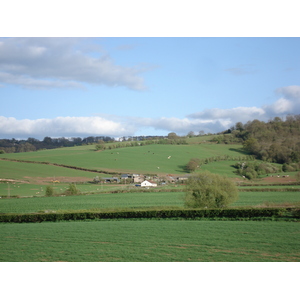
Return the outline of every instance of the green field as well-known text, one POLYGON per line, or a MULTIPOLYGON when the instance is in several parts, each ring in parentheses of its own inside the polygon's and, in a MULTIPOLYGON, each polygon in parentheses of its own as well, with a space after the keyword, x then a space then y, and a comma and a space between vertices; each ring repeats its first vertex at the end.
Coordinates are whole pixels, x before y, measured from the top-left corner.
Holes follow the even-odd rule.
MULTIPOLYGON (((80 195, 76 196, 56 197, 45 197, 0 199, 0 213, 28 213, 48 211, 64 211, 87 210, 116 209, 129 208, 136 209, 134 208, 175 207, 179 208, 184 206, 183 196, 184 192, 161 192, 157 193, 130 193, 108 194, 80 195)), ((233 207, 239 207, 258 206, 276 204, 283 204, 300 205, 299 192, 241 192, 239 195, 239 200, 231 205, 233 207)))
POLYGON ((86 180, 92 179, 98 175, 100 176, 104 174, 98 174, 93 172, 89 172, 66 168, 50 165, 30 163, 26 163, 0 160, 0 178, 19 180, 27 181, 31 181, 35 177, 45 178, 49 178, 49 180, 54 180, 58 177, 81 177, 86 178, 86 180))
MULTIPOLYGON (((299 237, 300 231, 299 222, 271 221, 241 221, 135 220, 119 220, 101 221, 93 221, 26 223, 18 224, 0 223, 0 261, 300 261, 299 248, 299 237)), ((98 184, 86 183, 96 176, 109 178, 109 172, 152 174, 187 174, 185 166, 192 157, 201 159, 226 155, 236 158, 248 155, 242 149, 241 145, 224 145, 205 142, 206 137, 188 138, 188 145, 153 145, 121 148, 96 152, 95 145, 55 149, 24 153, 2 154, 0 158, 5 158, 41 162, 47 162, 104 171, 108 174, 101 174, 48 165, 0 160, 0 178, 16 180, 10 183, 0 182, 0 213, 24 213, 92 211, 157 208, 184 208, 184 192, 179 191, 167 192, 162 189, 183 189, 183 185, 176 184, 159 187, 159 192, 139 192, 138 188, 128 185, 98 184), (55 193, 62 194, 68 187, 69 182, 75 182, 82 194, 77 196, 44 197, 46 186, 50 184, 54 187, 55 193), (105 193, 113 190, 126 190, 126 193, 105 193), (59 180, 60 183, 51 184, 53 180, 59 180), (17 195, 24 198, 12 198, 17 195)), ((299 192, 292 192, 297 186, 272 186, 270 182, 257 179, 255 183, 262 186, 240 186, 239 189, 288 189, 292 191, 248 191, 239 193, 239 199, 230 207, 249 207, 300 206, 299 192)), ((206 170, 236 179, 234 160, 211 162, 201 166, 201 170, 206 170)), ((240 177, 243 184, 252 183, 240 177)), ((294 178, 294 173, 290 173, 290 179, 294 178)))
MULTIPOLYGON (((129 147, 117 149, 100 151, 101 152, 94 151, 95 146, 86 146, 63 148, 33 152, 6 154, 0 156, 4 158, 44 162, 48 162, 99 170, 110 171, 138 173, 150 173, 154 174, 159 173, 186 173, 185 166, 191 158, 197 158, 201 159, 215 156, 228 155, 232 157, 248 155, 242 151, 241 145, 192 144, 190 145, 152 145, 133 147, 129 147), (172 158, 168 159, 169 155, 172 158)), ((234 170, 231 166, 231 172, 234 170)))
POLYGON ((96 261, 117 262, 160 262, 209 262, 214 261, 231 262, 290 261, 295 262, 300 261, 300 232, 299 223, 282 222, 226 221, 151 220, 121 221, 96 221, 20 224, 0 224, 0 261, 9 261, 14 262, 18 261, 35 262, 71 261, 90 262, 96 261))
MULTIPOLYGON (((51 184, 53 183, 43 184, 35 184, 21 183, 17 182, 15 183, 10 183, 9 185, 6 183, 0 183, 0 196, 8 198, 8 193, 12 197, 28 197, 45 196, 46 187, 50 185, 53 187, 55 194, 61 194, 67 190, 69 186, 69 183, 59 183, 51 184)), ((78 184, 77 182, 76 186, 80 191, 83 194, 93 193, 97 193, 127 189, 129 189, 123 185, 103 184, 88 184, 90 183, 78 184)), ((75 180, 76 178, 71 177, 75 180)))

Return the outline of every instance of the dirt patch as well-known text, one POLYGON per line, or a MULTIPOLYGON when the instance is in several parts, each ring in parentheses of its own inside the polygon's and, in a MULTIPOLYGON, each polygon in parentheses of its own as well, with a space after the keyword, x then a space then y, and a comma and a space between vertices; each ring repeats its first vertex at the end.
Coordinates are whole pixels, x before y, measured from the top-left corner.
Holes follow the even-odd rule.
POLYGON ((54 180, 56 184, 57 183, 73 183, 86 182, 91 181, 91 178, 85 177, 57 177, 56 175, 55 179, 52 177, 29 177, 27 176, 23 178, 26 179, 27 183, 38 184, 46 184, 53 183, 54 180))
POLYGON ((295 181, 297 180, 291 177, 283 177, 281 174, 279 177, 276 175, 272 176, 274 177, 270 176, 266 177, 253 181, 241 178, 233 178, 233 180, 237 183, 259 183, 266 184, 264 183, 277 184, 285 184, 297 182, 295 181))
POLYGON ((268 176, 270 177, 266 177, 262 179, 263 182, 276 183, 287 183, 296 182, 296 180, 290 177, 276 176, 272 176, 274 177, 268 176))

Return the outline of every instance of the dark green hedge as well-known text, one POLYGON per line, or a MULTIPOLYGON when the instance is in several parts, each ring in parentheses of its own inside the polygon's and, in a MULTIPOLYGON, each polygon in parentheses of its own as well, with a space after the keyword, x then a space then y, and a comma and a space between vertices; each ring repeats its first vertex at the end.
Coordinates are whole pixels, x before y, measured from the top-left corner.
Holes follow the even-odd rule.
POLYGON ((199 219, 203 218, 210 219, 216 219, 239 220, 243 219, 252 220, 260 220, 267 219, 278 220, 276 219, 293 220, 300 219, 300 208, 248 208, 246 209, 212 209, 208 210, 198 209, 186 209, 164 210, 140 210, 105 212, 84 212, 62 213, 47 213, 25 214, 0 214, 0 222, 12 222, 16 223, 29 222, 36 222, 51 221, 51 222, 67 220, 105 219, 161 219, 168 218, 199 219))

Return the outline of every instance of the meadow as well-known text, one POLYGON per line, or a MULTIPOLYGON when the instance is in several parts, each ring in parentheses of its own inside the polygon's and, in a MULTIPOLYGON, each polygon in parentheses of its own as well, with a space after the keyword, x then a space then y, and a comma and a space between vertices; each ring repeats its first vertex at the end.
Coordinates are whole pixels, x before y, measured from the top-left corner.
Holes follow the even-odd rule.
MULTIPOLYGON (((187 172, 185 167, 189 160, 195 157, 201 159, 207 158, 215 156, 228 155, 232 157, 248 155, 242 149, 241 145, 226 145, 204 144, 174 145, 150 145, 131 147, 120 148, 111 150, 95 151, 95 145, 53 149, 34 152, 4 154, 0 156, 4 158, 33 161, 42 162, 48 162, 97 170, 102 170, 108 172, 114 171, 115 172, 144 173, 142 174, 173 173, 178 174, 187 172)), ((234 169, 231 167, 231 174, 234 169)), ((227 163, 230 167, 230 162, 227 163)))
POLYGON ((47 178, 49 182, 52 180, 56 180, 60 177, 66 177, 83 178, 82 181, 92 180, 97 175, 103 176, 103 174, 78 170, 56 166, 50 165, 31 163, 26 163, 11 161, 0 160, 0 178, 11 179, 28 182, 36 181, 38 177, 41 181, 41 179, 47 178))
POLYGON ((214 261, 225 262, 276 262, 280 261, 293 262, 300 261, 300 229, 298 223, 265 221, 261 222, 249 221, 159 220, 120 220, 118 221, 84 221, 51 223, 47 222, 41 223, 28 223, 24 224, 6 223, 0 223, 0 261, 23 262, 56 262, 60 261, 73 262, 77 261, 86 262, 210 262, 214 261))
MULTIPOLYGON (((61 212, 81 210, 92 211, 107 209, 119 209, 128 208, 132 209, 141 208, 182 208, 184 205, 184 192, 156 192, 142 193, 137 192, 133 193, 103 194, 86 195, 49 197, 9 198, 0 199, 0 213, 32 213, 50 211, 61 212)), ((299 192, 240 192, 238 201, 230 205, 230 207, 240 207, 282 205, 300 205, 299 192)))

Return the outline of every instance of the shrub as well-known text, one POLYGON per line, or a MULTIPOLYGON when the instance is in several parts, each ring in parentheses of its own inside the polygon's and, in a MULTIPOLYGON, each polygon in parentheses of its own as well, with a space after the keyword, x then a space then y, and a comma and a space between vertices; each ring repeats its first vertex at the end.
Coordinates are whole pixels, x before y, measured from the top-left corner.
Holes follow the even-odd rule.
POLYGON ((54 194, 54 190, 52 186, 47 186, 45 191, 45 195, 49 197, 49 196, 53 196, 54 194))
POLYGON ((191 158, 186 167, 189 172, 194 172, 199 166, 200 160, 196 158, 191 158))
POLYGON ((198 208, 220 208, 225 207, 238 199, 238 190, 235 184, 231 180, 226 177, 216 174, 209 173, 208 171, 191 176, 188 180, 186 186, 185 202, 185 206, 189 207, 198 208))
POLYGON ((76 195, 80 194, 80 192, 77 188, 75 184, 69 184, 69 187, 65 192, 66 195, 76 195))

